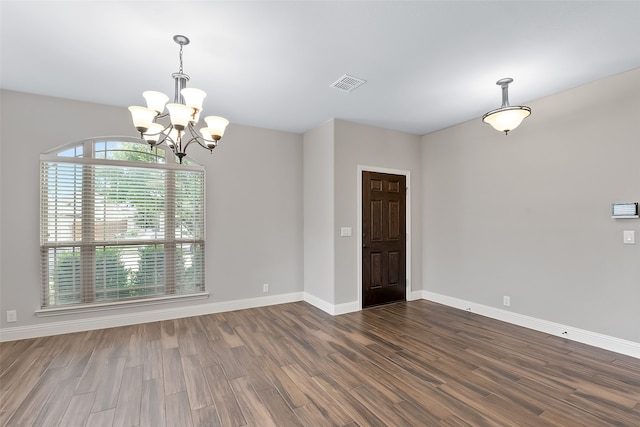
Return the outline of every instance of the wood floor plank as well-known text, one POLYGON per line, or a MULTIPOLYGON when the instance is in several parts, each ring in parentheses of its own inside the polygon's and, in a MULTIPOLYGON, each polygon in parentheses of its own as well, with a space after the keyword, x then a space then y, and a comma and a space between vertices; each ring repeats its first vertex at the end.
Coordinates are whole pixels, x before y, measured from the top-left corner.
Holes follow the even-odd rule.
MULTIPOLYGON (((409 372, 402 370, 394 375, 398 382, 398 387, 406 389, 404 391, 412 396, 411 401, 420 403, 430 414, 439 419, 446 419, 451 415, 455 406, 450 404, 451 403, 441 397, 436 385, 430 383, 425 381, 416 380, 409 372)), ((466 410, 465 406, 457 409, 466 410)))
POLYGON ((166 426, 166 413, 165 404, 164 383, 162 378, 153 378, 143 381, 141 398, 140 421, 140 427, 162 427, 166 426))
POLYGON ((125 427, 134 427, 140 425, 140 412, 142 397, 143 371, 143 366, 139 365, 125 369, 120 388, 114 419, 114 425, 125 427))
POLYGON ((284 366, 294 364, 302 367, 311 376, 323 373, 328 360, 324 354, 324 356, 318 353, 315 346, 312 343, 311 345, 299 346, 294 346, 286 345, 286 349, 283 349, 283 354, 286 350, 287 360, 291 361, 288 363, 280 363, 280 366, 284 366))
POLYGON ((278 423, 271 415, 269 411, 262 401, 257 393, 253 388, 248 378, 244 377, 239 377, 229 381, 230 385, 233 390, 244 417, 247 421, 247 425, 266 427, 279 427, 278 423))
POLYGON ((244 345, 242 338, 238 335, 233 327, 226 321, 217 322, 217 326, 220 332, 220 333, 224 340, 230 348, 236 347, 244 345))
POLYGON ((151 341, 146 341, 144 348, 144 358, 145 362, 143 366, 143 379, 146 380, 163 377, 163 355, 162 342, 159 340, 155 340, 151 341))
POLYGON ((193 427, 193 424, 191 412, 189 405, 189 400, 186 391, 165 396, 166 412, 166 425, 173 427, 193 427))
POLYGON ((545 420, 540 418, 540 413, 530 411, 528 407, 518 405, 500 395, 493 394, 482 400, 482 407, 480 408, 473 403, 468 401, 468 405, 489 419, 495 420, 502 425, 508 424, 512 424, 524 427, 549 427, 552 425, 545 420))
POLYGON ((235 332, 242 342, 243 345, 248 349, 252 356, 260 356, 264 354, 264 350, 253 337, 253 332, 248 329, 245 325, 239 325, 234 327, 235 332))
POLYGON ((580 392, 576 392, 567 397, 566 401, 580 408, 602 420, 604 425, 640 425, 640 418, 633 410, 609 401, 604 401, 596 396, 580 392))
POLYGON ((69 378, 77 377, 80 378, 85 374, 87 366, 94 352, 95 343, 91 342, 83 341, 73 346, 73 355, 67 365, 69 378))
POLYGON ((145 347, 146 341, 143 335, 143 329, 142 325, 135 325, 130 336, 128 350, 126 355, 127 359, 126 363, 126 367, 140 366, 144 366, 145 347))
POLYGON ((162 337, 161 328, 161 322, 150 322, 152 323, 147 323, 140 325, 142 329, 142 334, 146 341, 160 341, 162 337))
POLYGON ((159 322, 160 326, 160 340, 162 344, 163 349, 178 348, 178 341, 177 341, 175 320, 167 320, 159 322))
POLYGON ((272 388, 273 389, 268 389, 258 392, 259 396, 278 426, 302 426, 302 424, 291 408, 290 408, 277 390, 272 388))
POLYGON ((262 358, 252 356, 249 351, 245 346, 232 347, 232 351, 240 364, 245 368, 248 377, 252 385, 257 392, 264 390, 273 388, 274 386, 270 379, 270 377, 263 368, 262 363, 262 358))
POLYGON ((124 373, 126 361, 124 357, 108 358, 103 370, 102 368, 101 372, 100 380, 96 389, 96 395, 92 409, 92 413, 99 412, 116 407, 118 396, 120 392, 120 388, 124 373))
POLYGON ((574 425, 579 426, 598 426, 603 425, 602 420, 591 414, 582 410, 576 408, 571 405, 566 405, 560 408, 548 408, 539 416, 542 420, 547 421, 553 425, 560 426, 570 426, 574 425))
POLYGON ((230 347, 223 341, 217 341, 213 347, 213 350, 219 361, 219 365, 222 367, 226 377, 229 380, 236 378, 245 376, 248 374, 246 368, 240 364, 230 347))
POLYGON ((182 366, 180 350, 176 347, 163 350, 163 373, 165 392, 166 396, 182 392, 186 392, 186 385, 184 377, 184 372, 182 366))
POLYGON ((336 426, 339 424, 332 422, 330 418, 325 416, 322 411, 319 410, 315 404, 311 402, 309 404, 293 409, 293 411, 303 426, 328 427, 336 426))
POLYGON ((182 367, 184 374, 186 389, 189 398, 190 406, 192 410, 203 408, 213 405, 214 403, 208 384, 204 376, 204 373, 199 359, 197 355, 192 355, 190 356, 182 357, 182 367))
POLYGON ((79 378, 69 378, 57 382, 52 392, 44 405, 39 409, 38 417, 34 420, 34 425, 41 426, 57 425, 59 421, 65 413, 73 396, 73 392, 78 383, 79 378))
POLYGON ((374 426, 381 425, 563 427, 640 426, 640 359, 611 352, 423 300, 381 306, 339 316, 330 315, 303 302, 298 302, 124 327, 0 343, 0 426, 133 426, 138 427, 211 426, 374 426))
POLYGON ((247 425, 244 416, 233 391, 221 367, 216 365, 204 368, 204 374, 211 391, 222 425, 234 427, 247 425))
POLYGON ((75 349, 78 344, 76 334, 67 334, 60 337, 60 347, 58 351, 56 351, 54 356, 48 366, 49 369, 56 368, 66 367, 71 361, 75 353, 75 349))
MULTIPOLYGON (((44 356, 45 350, 40 348, 29 349, 21 358, 16 356, 15 360, 0 360, 0 367, 2 371, 0 375, 0 410, 11 413, 15 411, 20 404, 24 401, 31 392, 34 387, 36 387, 48 365, 49 361, 44 356)), ((6 344, 1 342, 0 347, 6 344)))
POLYGON ((418 426, 422 425, 431 426, 439 425, 441 421, 417 402, 403 401, 392 406, 392 410, 407 423, 411 426, 418 426))
POLYGON ((271 336, 262 332, 257 332, 251 335, 252 337, 263 350, 262 355, 267 355, 274 359, 279 366, 284 366, 292 364, 296 362, 295 358, 289 350, 288 352, 288 344, 285 338, 281 336, 271 336))
POLYGON ((376 425, 384 426, 385 422, 368 408, 364 401, 353 395, 339 382, 339 379, 335 379, 324 374, 320 374, 313 378, 326 393, 331 395, 335 400, 340 402, 341 405, 358 424, 363 426, 376 425))
MULTIPOLYGON (((359 384, 357 387, 368 386, 383 396, 389 403, 398 403, 404 399, 399 390, 394 386, 388 387, 390 380, 385 381, 385 372, 377 370, 371 362, 365 360, 359 363, 352 362, 339 352, 328 357, 333 360, 342 372, 352 372, 354 376, 359 384)), ((327 372, 332 378, 337 375, 327 372)))
POLYGON ((198 339, 189 329, 182 327, 180 333, 177 334, 178 348, 180 353, 183 357, 197 354, 198 350, 196 343, 198 339))
POLYGON ((192 410, 192 418, 194 427, 223 427, 220 420, 216 407, 214 405, 206 407, 195 410, 192 410))
POLYGON ((101 376, 102 374, 108 359, 109 349, 98 349, 94 347, 89 360, 86 365, 79 384, 77 387, 76 394, 79 394, 96 391, 101 380, 101 376))
POLYGON ((291 408, 294 408, 305 405, 310 402, 307 397, 298 386, 274 360, 268 356, 265 356, 260 358, 264 370, 273 385, 280 393, 291 408))
POLYGON ((90 393, 73 395, 66 410, 60 421, 60 426, 71 427, 81 427, 85 426, 90 413, 90 410, 96 393, 90 393))
POLYGON ((378 418, 383 421, 384 425, 403 426, 411 427, 410 423, 396 412, 392 410, 394 402, 389 401, 376 390, 366 386, 360 386, 350 391, 351 395, 355 397, 357 401, 378 418))
POLYGON ((294 408, 294 412, 299 408, 308 406, 312 406, 319 411, 326 420, 330 421, 330 424, 340 426, 346 425, 353 421, 353 417, 348 412, 342 405, 338 399, 339 397, 326 392, 315 379, 297 365, 290 365, 282 368, 311 403, 298 407, 294 408))
POLYGON ((202 367, 214 366, 218 366, 220 361, 215 351, 214 352, 215 343, 209 340, 206 334, 202 334, 196 338, 195 342, 196 350, 196 355, 199 359, 202 367))
POLYGON ((40 378, 38 382, 29 392, 13 413, 12 417, 8 420, 8 425, 15 426, 28 426, 33 425, 41 409, 46 405, 60 380, 60 373, 63 373, 66 368, 54 368, 56 369, 46 370, 40 378))
POLYGON ((22 340, 4 342, 0 347, 0 365, 3 368, 0 377, 2 379, 4 375, 11 374, 9 369, 13 363, 21 360, 34 345, 37 341, 37 339, 26 339, 22 340))
POLYGON ((113 421, 115 413, 115 408, 95 413, 91 413, 88 418, 87 422, 87 426, 96 427, 113 427, 113 421))
POLYGON ((130 334, 133 326, 124 326, 120 328, 110 328, 101 331, 102 333, 97 340, 96 348, 107 350, 107 358, 119 358, 126 357, 128 350, 130 334))

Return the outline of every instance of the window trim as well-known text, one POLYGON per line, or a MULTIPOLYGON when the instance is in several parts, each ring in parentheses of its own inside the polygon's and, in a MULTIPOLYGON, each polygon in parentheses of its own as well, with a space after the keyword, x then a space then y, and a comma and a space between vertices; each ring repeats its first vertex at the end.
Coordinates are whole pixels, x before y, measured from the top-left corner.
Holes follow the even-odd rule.
POLYGON ((191 294, 171 295, 118 301, 99 303, 83 304, 79 304, 46 308, 41 308, 34 311, 36 317, 49 317, 69 314, 97 312, 125 308, 144 307, 154 305, 166 304, 180 301, 184 301, 208 299, 211 295, 208 291, 191 294))

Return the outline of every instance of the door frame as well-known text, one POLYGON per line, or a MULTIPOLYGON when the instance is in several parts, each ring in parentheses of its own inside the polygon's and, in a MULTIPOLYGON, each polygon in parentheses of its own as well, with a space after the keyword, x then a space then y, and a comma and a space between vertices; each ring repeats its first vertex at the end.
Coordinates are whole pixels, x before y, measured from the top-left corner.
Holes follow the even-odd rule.
POLYGON ((357 255, 357 298, 358 310, 362 310, 362 285, 362 214, 363 210, 362 201, 362 173, 365 171, 405 176, 407 189, 405 199, 406 203, 405 210, 406 227, 405 258, 406 270, 405 274, 406 278, 406 292, 405 296, 407 301, 411 300, 412 291, 411 256, 411 194, 410 171, 363 165, 358 164, 357 169, 357 233, 356 231, 357 243, 356 247, 357 255))

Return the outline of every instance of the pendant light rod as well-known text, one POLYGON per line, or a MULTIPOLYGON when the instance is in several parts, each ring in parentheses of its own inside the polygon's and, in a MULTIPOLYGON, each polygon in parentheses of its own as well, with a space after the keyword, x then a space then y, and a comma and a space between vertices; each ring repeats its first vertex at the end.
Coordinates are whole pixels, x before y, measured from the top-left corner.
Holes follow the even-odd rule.
POLYGON ((497 81, 496 84, 497 85, 501 86, 502 96, 502 104, 501 108, 507 107, 509 106, 508 91, 508 86, 513 82, 513 78, 504 78, 497 81))

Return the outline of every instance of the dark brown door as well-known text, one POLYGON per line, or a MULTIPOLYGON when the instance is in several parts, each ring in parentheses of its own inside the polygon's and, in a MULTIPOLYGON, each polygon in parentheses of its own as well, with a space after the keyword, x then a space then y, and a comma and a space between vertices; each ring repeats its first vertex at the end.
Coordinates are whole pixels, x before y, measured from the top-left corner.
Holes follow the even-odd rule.
POLYGON ((363 171, 362 187, 363 209, 362 264, 363 308, 398 301, 406 301, 406 218, 405 214, 406 206, 406 176, 363 171))

